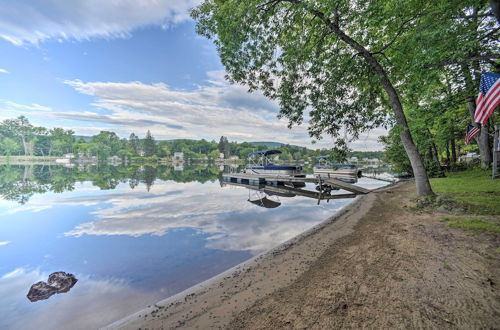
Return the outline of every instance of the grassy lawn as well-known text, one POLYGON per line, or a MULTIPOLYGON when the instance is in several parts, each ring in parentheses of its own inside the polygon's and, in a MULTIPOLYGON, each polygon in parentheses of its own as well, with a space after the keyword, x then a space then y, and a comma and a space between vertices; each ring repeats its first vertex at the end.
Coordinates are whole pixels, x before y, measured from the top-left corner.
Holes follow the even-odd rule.
POLYGON ((480 231, 484 231, 496 233, 500 233, 500 223, 491 222, 478 218, 453 217, 442 217, 441 220, 447 222, 448 226, 458 228, 469 230, 480 231))
POLYGON ((485 215, 500 214, 500 179, 491 180, 491 170, 475 169, 465 171, 461 172, 447 173, 447 177, 443 178, 437 178, 431 179, 431 184, 434 192, 441 195, 443 194, 450 195, 450 199, 455 202, 466 205, 472 205, 473 207, 467 209, 473 213, 485 215))

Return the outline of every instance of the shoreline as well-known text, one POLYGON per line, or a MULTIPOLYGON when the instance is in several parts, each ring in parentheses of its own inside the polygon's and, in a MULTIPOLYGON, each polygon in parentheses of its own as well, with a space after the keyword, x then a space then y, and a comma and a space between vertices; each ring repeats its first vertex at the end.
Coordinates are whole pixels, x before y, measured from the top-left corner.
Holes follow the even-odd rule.
MULTIPOLYGON (((371 208, 375 199, 373 194, 359 195, 350 203, 338 210, 334 215, 304 232, 268 251, 262 253, 207 280, 101 328, 109 330, 118 329, 156 328, 160 327, 172 329, 181 327, 196 328, 222 328, 230 322, 234 314, 241 311, 250 306, 257 300, 281 287, 288 285, 294 281, 307 270, 312 263, 335 241, 352 233, 355 226, 371 208)), ((395 185, 389 185, 373 190, 378 191, 390 188, 395 185)))

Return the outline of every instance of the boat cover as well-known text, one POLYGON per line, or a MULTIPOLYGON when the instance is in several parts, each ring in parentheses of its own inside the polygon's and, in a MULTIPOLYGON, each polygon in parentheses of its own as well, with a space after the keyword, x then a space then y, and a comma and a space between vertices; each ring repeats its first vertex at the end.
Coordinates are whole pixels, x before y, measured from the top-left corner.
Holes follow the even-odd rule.
POLYGON ((283 153, 279 150, 262 150, 260 151, 252 152, 248 154, 248 157, 256 155, 262 155, 266 156, 275 154, 279 154, 283 153))
POLYGON ((261 166, 251 166, 250 169, 259 170, 302 170, 302 166, 298 165, 283 165, 267 164, 269 165, 261 166))

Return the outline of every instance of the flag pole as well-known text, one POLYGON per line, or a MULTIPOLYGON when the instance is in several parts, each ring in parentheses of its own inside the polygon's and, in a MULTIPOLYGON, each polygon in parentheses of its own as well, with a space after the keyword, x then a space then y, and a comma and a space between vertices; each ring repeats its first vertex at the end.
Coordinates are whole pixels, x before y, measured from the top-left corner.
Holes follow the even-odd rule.
POLYGON ((494 143, 493 146, 493 154, 492 175, 492 179, 499 178, 500 178, 499 169, 498 164, 500 160, 500 125, 495 125, 494 143))

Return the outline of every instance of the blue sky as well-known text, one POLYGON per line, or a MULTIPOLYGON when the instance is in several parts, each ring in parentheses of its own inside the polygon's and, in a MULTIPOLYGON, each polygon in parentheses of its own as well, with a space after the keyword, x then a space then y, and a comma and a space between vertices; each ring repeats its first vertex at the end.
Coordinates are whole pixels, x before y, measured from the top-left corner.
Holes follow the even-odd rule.
MULTIPOLYGON (((27 116, 35 125, 70 128, 80 135, 93 135, 102 130, 111 130, 126 138, 132 131, 142 136, 149 129, 157 139, 187 138, 217 140, 223 134, 236 141, 277 141, 306 146, 312 145, 305 125, 288 130, 286 121, 275 118, 280 106, 258 93, 249 94, 244 86, 229 85, 224 79, 224 69, 211 42, 195 34, 194 25, 187 12, 200 0, 153 0, 131 1, 72 0, 68 1, 52 0, 43 1, 6 0, 0 9, 0 120, 21 115, 27 116)), ((381 150, 375 139, 385 131, 380 129, 362 137, 351 145, 356 150, 381 150)), ((332 140, 327 137, 314 147, 330 147, 332 140)))

